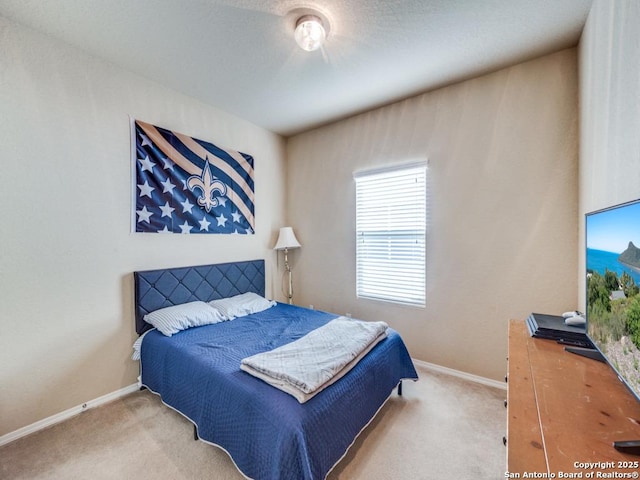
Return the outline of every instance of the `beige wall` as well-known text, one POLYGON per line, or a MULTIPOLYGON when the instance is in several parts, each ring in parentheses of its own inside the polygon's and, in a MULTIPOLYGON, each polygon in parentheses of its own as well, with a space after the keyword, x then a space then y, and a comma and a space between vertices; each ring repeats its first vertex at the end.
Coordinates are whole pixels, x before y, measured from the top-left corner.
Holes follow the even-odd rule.
POLYGON ((293 256, 296 303, 371 320, 385 320, 403 335, 413 357, 496 380, 504 377, 508 318, 524 318, 533 311, 556 313, 577 307, 577 183, 578 108, 577 51, 570 49, 422 95, 290 138, 288 142, 288 219, 303 246, 293 256), (355 298, 354 171, 426 158, 429 162, 430 205, 427 250, 427 307, 422 309, 355 298))
POLYGON ((138 364, 129 359, 134 336, 132 312, 132 274, 133 270, 261 258, 267 258, 267 292, 271 295, 276 257, 270 248, 284 219, 284 173, 285 145, 282 138, 242 120, 112 66, 10 22, 0 17, 0 217, 2 224, 0 231, 0 436, 136 382, 138 364), (201 235, 150 235, 130 234, 131 184, 129 115, 168 128, 255 156, 256 191, 256 236, 201 235))
POLYGON ((585 308, 584 214, 596 210, 640 198, 640 63, 637 56, 640 51, 640 3, 636 0, 595 0, 582 35, 580 46, 580 151, 579 214, 580 218, 579 283, 580 305, 585 308))

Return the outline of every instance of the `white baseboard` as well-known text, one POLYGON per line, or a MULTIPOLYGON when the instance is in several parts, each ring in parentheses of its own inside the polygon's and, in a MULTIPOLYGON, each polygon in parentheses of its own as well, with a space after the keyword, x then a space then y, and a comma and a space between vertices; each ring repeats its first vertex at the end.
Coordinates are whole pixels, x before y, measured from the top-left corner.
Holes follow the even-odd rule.
POLYGON ((139 389, 139 385, 136 383, 87 402, 54 415, 4 435, 0 437, 0 446, 7 444, 20 438, 43 429, 61 422, 90 409, 107 403, 134 392, 139 389))
POLYGON ((470 381, 488 386, 505 390, 507 389, 506 383, 475 375, 465 372, 457 370, 431 363, 415 359, 412 359, 414 363, 418 366, 441 373, 461 378, 470 381))

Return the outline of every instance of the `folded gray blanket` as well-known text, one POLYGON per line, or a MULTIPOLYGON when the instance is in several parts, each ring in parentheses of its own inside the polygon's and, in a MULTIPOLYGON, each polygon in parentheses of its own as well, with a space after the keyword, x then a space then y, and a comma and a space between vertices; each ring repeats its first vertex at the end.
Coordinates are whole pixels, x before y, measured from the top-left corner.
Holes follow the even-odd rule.
POLYGON ((300 339, 272 350, 248 357, 241 361, 241 369, 290 394, 297 398, 299 402, 303 403, 327 386, 339 379, 345 374, 380 341, 386 337, 387 324, 383 322, 366 322, 339 316, 325 325, 310 332, 300 339))

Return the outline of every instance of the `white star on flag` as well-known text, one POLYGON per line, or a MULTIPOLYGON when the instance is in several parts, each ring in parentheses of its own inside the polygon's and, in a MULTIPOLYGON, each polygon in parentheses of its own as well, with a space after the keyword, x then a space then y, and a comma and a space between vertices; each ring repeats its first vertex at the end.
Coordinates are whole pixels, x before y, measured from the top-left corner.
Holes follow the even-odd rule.
POLYGON ((194 205, 190 203, 188 199, 184 199, 186 200, 184 202, 180 202, 183 208, 183 213, 190 212, 188 213, 192 213, 192 209, 194 206, 194 205))
POLYGON ((179 226, 182 234, 189 234, 191 229, 194 228, 187 223, 186 219, 185 222, 181 225, 179 226))
POLYGON ((163 169, 165 170, 169 170, 174 171, 174 162, 169 159, 170 158, 164 157, 162 159, 163 165, 164 163, 163 169))
POLYGON ((150 186, 146 180, 145 179, 145 183, 137 185, 140 189, 140 197, 147 196, 151 199, 151 192, 156 189, 155 188, 150 186))
POLYGON ((140 160, 140 162, 142 166, 142 172, 147 171, 152 172, 153 170, 153 166, 155 166, 155 163, 150 160, 148 155, 145 158, 140 160))
POLYGON ((168 177, 167 180, 160 183, 163 185, 163 193, 167 193, 168 192, 172 194, 173 194, 173 189, 177 187, 171 182, 171 181, 168 177))
POLYGON ((145 205, 142 210, 138 210, 136 213, 139 215, 138 222, 140 222, 144 221, 148 223, 150 218, 153 214, 153 213, 148 211, 145 205))
POLYGON ((207 221, 206 217, 199 221, 200 225, 200 230, 208 230, 209 226, 212 223, 208 221, 207 221))
POLYGON ((161 218, 166 216, 167 217, 171 217, 172 212, 175 210, 175 209, 170 206, 168 201, 167 201, 164 206, 160 206, 160 209, 162 212, 161 218))
POLYGON ((140 134, 141 140, 142 138, 141 146, 150 145, 148 146, 153 146, 152 142, 149 139, 146 135, 142 134, 140 134))

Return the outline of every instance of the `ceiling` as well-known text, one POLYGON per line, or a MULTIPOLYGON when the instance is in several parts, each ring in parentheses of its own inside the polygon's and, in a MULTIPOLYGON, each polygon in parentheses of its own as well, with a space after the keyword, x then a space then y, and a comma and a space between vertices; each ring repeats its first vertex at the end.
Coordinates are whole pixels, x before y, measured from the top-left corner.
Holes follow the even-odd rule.
POLYGON ((0 0, 0 15, 59 39, 93 55, 277 133, 287 136, 404 98, 577 44, 593 0, 179 0, 0 0), (307 53, 294 44, 293 31, 298 12, 313 7, 330 20, 330 32, 323 50, 307 53))

